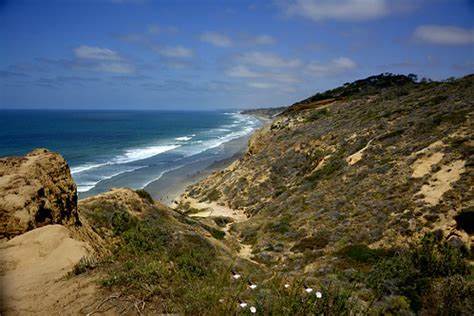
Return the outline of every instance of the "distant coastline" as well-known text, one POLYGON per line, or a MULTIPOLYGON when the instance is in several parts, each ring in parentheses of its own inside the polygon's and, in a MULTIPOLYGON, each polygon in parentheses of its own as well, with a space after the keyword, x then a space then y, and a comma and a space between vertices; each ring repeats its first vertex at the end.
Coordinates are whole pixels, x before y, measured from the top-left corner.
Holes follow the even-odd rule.
MULTIPOLYGON (((225 143, 219 146, 222 153, 218 159, 214 157, 207 157, 195 163, 178 167, 163 174, 157 179, 144 187, 145 190, 151 194, 153 198, 167 205, 173 205, 173 203, 185 190, 187 186, 198 182, 214 172, 226 168, 233 162, 241 157, 246 151, 248 147, 248 141, 253 134, 257 129, 252 132, 252 133, 225 143)), ((261 122, 262 126, 271 121, 271 116, 259 113, 252 113, 251 110, 239 112, 246 115, 250 115, 256 118, 261 122)))

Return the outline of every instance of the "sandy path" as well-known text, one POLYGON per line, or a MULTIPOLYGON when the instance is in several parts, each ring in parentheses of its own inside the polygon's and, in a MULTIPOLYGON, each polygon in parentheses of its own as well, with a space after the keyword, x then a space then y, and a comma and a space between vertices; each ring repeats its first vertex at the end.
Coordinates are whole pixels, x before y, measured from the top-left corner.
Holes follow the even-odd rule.
MULTIPOLYGON (((199 209, 204 209, 206 210, 188 215, 191 217, 198 218, 215 217, 219 216, 228 217, 233 219, 232 223, 227 224, 223 230, 226 234, 226 239, 230 234, 230 228, 232 224, 242 222, 248 220, 248 216, 241 210, 232 209, 226 206, 220 205, 215 202, 200 202, 192 198, 188 197, 181 200, 182 203, 186 203, 189 202, 191 207, 199 209)), ((252 246, 247 244, 243 244, 239 238, 237 238, 240 244, 240 249, 237 255, 242 258, 250 261, 259 265, 262 265, 252 259, 251 260, 252 246)))
POLYGON ((217 204, 216 202, 212 202, 208 203, 204 202, 199 202, 194 199, 188 198, 182 202, 190 202, 191 207, 199 209, 206 209, 206 210, 198 213, 190 214, 190 217, 202 217, 219 216, 223 216, 232 218, 236 222, 240 222, 244 221, 248 219, 246 214, 241 210, 235 210, 225 206, 217 204))

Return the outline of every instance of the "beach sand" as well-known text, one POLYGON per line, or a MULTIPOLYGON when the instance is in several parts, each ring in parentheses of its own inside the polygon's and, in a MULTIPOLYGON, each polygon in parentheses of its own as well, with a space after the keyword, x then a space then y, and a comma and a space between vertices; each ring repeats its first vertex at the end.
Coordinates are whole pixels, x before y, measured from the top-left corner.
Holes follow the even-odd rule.
POLYGON ((157 180, 147 185, 144 189, 150 193, 154 199, 168 205, 172 205, 173 201, 183 193, 188 185, 195 183, 204 178, 213 172, 225 168, 244 154, 247 148, 248 142, 251 134, 220 145, 220 154, 216 156, 205 158, 199 161, 176 169, 165 173, 157 180))

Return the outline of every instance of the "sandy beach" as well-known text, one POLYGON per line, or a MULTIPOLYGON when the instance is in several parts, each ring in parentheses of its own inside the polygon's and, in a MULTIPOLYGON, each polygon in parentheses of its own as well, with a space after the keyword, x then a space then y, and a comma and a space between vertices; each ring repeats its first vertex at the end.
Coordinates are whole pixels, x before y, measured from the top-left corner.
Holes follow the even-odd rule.
MULTIPOLYGON (((144 189, 150 193, 153 198, 167 205, 172 205, 174 200, 180 196, 185 191, 186 187, 201 180, 215 171, 223 169, 242 156, 247 150, 249 139, 255 131, 253 133, 227 142, 219 146, 219 155, 211 157, 206 157, 199 161, 164 173, 160 178, 144 187, 144 189)), ((262 122, 261 128, 273 120, 263 115, 252 115, 262 122)))
POLYGON ((183 193, 186 187, 191 184, 197 182, 213 172, 225 168, 244 154, 247 147, 248 141, 251 135, 248 135, 225 143, 220 146, 220 154, 216 156, 204 158, 197 162, 166 172, 157 180, 147 185, 144 189, 150 193, 154 199, 158 200, 167 205, 171 205, 176 198, 183 193))

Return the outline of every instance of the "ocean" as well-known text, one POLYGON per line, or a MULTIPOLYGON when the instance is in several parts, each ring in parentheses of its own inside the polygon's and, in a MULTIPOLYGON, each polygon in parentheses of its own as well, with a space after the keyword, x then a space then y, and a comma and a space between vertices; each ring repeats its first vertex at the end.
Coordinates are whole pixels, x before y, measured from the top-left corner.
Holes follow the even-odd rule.
POLYGON ((228 158, 233 153, 227 153, 222 150, 223 144, 250 134, 262 124, 257 118, 235 112, 213 111, 174 111, 68 110, 0 110, 0 156, 24 155, 35 148, 43 147, 61 154, 67 160, 81 197, 102 192, 114 187, 123 186, 135 189, 144 188, 167 172, 201 160, 211 161, 228 158))

